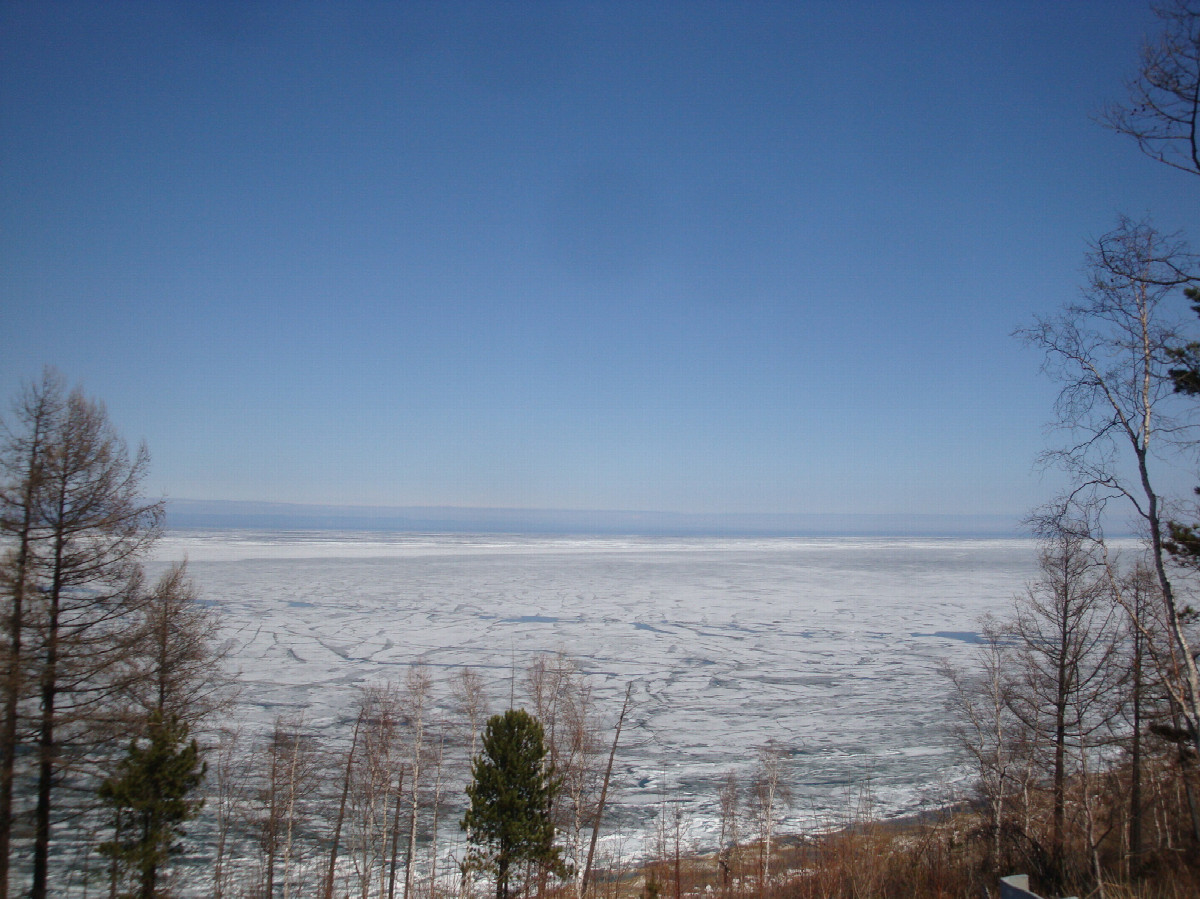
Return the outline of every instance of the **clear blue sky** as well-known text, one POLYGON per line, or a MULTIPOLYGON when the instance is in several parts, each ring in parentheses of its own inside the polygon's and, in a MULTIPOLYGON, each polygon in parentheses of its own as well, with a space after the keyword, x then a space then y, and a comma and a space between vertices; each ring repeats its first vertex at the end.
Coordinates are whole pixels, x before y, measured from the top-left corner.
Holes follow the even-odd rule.
POLYGON ((1200 237, 1196 180, 1151 162, 1091 119, 1135 71, 1140 40, 1156 26, 1145 2, 440 3, 6 2, 0 8, 0 388, 6 397, 50 363, 105 401, 120 430, 153 452, 152 492, 180 498, 332 503, 737 512, 1022 513, 1052 490, 1032 469, 1055 392, 1010 332, 1077 295, 1085 246, 1125 212, 1200 237))

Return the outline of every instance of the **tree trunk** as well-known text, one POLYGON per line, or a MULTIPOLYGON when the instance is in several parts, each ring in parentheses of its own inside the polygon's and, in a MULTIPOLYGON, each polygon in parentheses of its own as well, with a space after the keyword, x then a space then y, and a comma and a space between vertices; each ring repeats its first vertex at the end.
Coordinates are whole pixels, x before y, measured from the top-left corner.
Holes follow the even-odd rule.
POLYGON ((9 891, 13 793, 19 710, 23 689, 23 635, 26 614, 25 600, 33 579, 32 571, 36 497, 42 484, 47 443, 55 418, 62 410, 61 381, 53 372, 47 371, 41 383, 28 391, 18 408, 18 421, 26 427, 25 435, 16 434, 7 448, 12 454, 5 453, 4 466, 20 484, 19 519, 15 534, 16 552, 13 564, 11 604, 8 626, 9 650, 8 667, 4 681, 4 716, 0 731, 0 899, 7 899, 9 891))
MULTIPOLYGON (((1130 873, 1136 876, 1139 868, 1142 849, 1141 742, 1142 669, 1143 635, 1136 625, 1133 629, 1133 679, 1132 690, 1133 708, 1129 813, 1129 841, 1130 873)), ((1140 589, 1135 598, 1135 612, 1139 615, 1143 614, 1140 589)))
POLYGON ((352 743, 348 754, 341 797, 333 835, 331 841, 330 856, 325 884, 324 899, 333 899, 337 857, 351 780, 352 766, 360 728, 366 712, 364 707, 360 712, 356 722, 352 738, 352 743))
POLYGON ((439 809, 441 797, 442 767, 444 748, 444 730, 439 739, 438 750, 436 760, 436 769, 432 810, 430 862, 430 899, 436 899, 437 887, 438 841, 439 809))
MULTIPOLYGON (((1066 735, 1066 715, 1070 689, 1070 682, 1067 666, 1068 645, 1070 639, 1066 600, 1062 600, 1064 612, 1059 621, 1060 627, 1056 676, 1054 749, 1053 792, 1052 855, 1056 875, 1061 879, 1063 872, 1064 833, 1065 827, 1066 735)), ((1069 585, 1064 582, 1063 591, 1069 590, 1069 585)))
MULTIPOLYGON (((35 813, 35 839, 31 899, 47 899, 51 798, 55 761, 55 704, 58 690, 57 673, 64 540, 61 533, 56 537, 53 579, 50 592, 47 622, 46 654, 42 676, 41 698, 42 706, 40 723, 37 798, 35 813)), ((58 520, 62 522, 65 502, 64 490, 59 492, 58 520)))
POLYGON ((269 792, 266 827, 264 838, 264 847, 266 868, 265 883, 265 896, 270 899, 274 897, 274 871, 277 845, 278 807, 278 757, 279 745, 278 741, 279 725, 277 720, 276 729, 276 739, 272 741, 268 788, 269 792))
MULTIPOLYGON (((72 734, 63 713, 76 711, 72 701, 86 694, 86 704, 95 709, 115 695, 116 684, 104 681, 124 654, 131 631, 117 622, 133 608, 126 605, 138 559, 157 536, 162 503, 141 504, 141 483, 149 458, 143 447, 132 460, 108 421, 103 406, 76 390, 64 399, 59 378, 49 371, 33 394, 41 399, 44 430, 36 437, 42 446, 37 484, 23 484, 33 510, 29 525, 41 532, 49 553, 38 559, 27 539, 20 614, 29 617, 24 602, 36 587, 39 600, 37 655, 38 671, 29 678, 38 682, 41 706, 36 725, 36 775, 31 897, 44 899, 48 891, 52 809, 57 774, 63 767, 64 740, 72 734), (63 685, 64 672, 70 673, 70 683, 63 685)), ((3 781, 12 779, 7 757, 0 753, 0 807, 5 803, 3 781)), ((5 698, 13 697, 12 688, 20 682, 6 677, 5 698)), ((24 621, 20 632, 22 664, 29 654, 24 642, 24 621)), ((14 709, 6 701, 4 728, 8 729, 14 709)), ((0 826, 0 832, 11 826, 11 795, 6 818, 0 826)), ((5 865, 12 854, 10 830, 8 851, 3 854, 5 865)))
POLYGON ((496 895, 497 899, 508 899, 509 860, 502 850, 497 863, 497 872, 496 895))
POLYGON ((623 723, 631 698, 633 682, 627 685, 625 699, 618 720, 597 806, 585 868, 580 891, 581 897, 585 895, 591 873, 599 832, 603 818, 612 769, 623 723))
POLYGON ((1145 453, 1139 453, 1138 460, 1142 483, 1147 496, 1148 506, 1147 520, 1151 534, 1152 556, 1166 611, 1168 627, 1179 656, 1179 663, 1182 667, 1182 700, 1184 717, 1190 728, 1194 751, 1200 756, 1200 672, 1183 628, 1172 585, 1166 573, 1162 537, 1162 523, 1159 516, 1157 495, 1151 488, 1147 471, 1145 453))
POLYGON ((18 720, 22 689, 22 646, 25 594, 28 588, 31 546, 33 534, 33 506, 40 462, 43 423, 39 414, 33 422, 34 428, 26 461, 22 494, 22 518, 18 534, 9 623, 9 659, 4 694, 4 717, 0 740, 0 899, 7 899, 8 892, 13 792, 18 720))
POLYGON ((399 830, 404 771, 402 766, 398 777, 392 826, 392 835, 390 857, 390 865, 388 885, 388 899, 394 899, 399 845, 399 830))
POLYGON ((415 857, 419 804, 419 784, 421 761, 421 744, 423 737, 423 721, 421 715, 418 715, 414 739, 413 766, 411 782, 411 809, 408 845, 405 864, 405 886, 404 899, 412 899, 413 875, 413 869, 415 857))

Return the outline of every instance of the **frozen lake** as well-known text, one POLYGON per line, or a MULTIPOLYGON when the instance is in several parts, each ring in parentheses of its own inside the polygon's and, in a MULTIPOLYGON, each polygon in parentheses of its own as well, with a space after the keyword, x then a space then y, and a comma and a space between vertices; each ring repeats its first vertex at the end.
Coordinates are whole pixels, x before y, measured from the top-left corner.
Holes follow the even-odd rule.
POLYGON ((967 663, 980 615, 1005 612, 1035 571, 1036 545, 1023 539, 761 538, 550 538, 389 535, 365 532, 301 532, 196 531, 171 533, 157 548, 158 560, 186 558, 202 597, 221 607, 244 683, 243 713, 254 726, 264 726, 280 712, 303 712, 312 725, 325 728, 352 715, 355 688, 390 678, 399 681, 416 660, 428 664, 443 696, 454 671, 468 665, 484 676, 496 711, 508 702, 514 658, 520 669, 536 654, 564 651, 576 659, 612 722, 629 681, 635 682, 634 705, 618 757, 614 801, 630 827, 644 826, 664 796, 687 801, 701 831, 714 815, 720 779, 730 767, 749 773, 756 748, 770 741, 785 751, 795 802, 788 819, 791 827, 839 818, 849 795, 869 783, 878 813, 899 813, 944 797, 957 758, 945 727, 945 681, 936 671, 939 660, 967 663))

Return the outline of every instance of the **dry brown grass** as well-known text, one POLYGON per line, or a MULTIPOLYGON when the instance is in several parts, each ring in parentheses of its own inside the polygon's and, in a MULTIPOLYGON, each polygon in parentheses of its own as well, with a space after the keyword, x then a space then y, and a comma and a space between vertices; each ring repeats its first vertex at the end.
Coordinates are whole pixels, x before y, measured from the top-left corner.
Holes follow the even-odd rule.
MULTIPOLYGON (((753 896, 786 899, 973 899, 995 895, 1000 874, 1032 873, 1032 886, 1046 896, 1076 895, 1083 899, 1102 895, 1088 878, 1088 868, 1078 846, 1068 847, 1073 855, 1067 866, 1079 881, 1058 889, 1029 868, 1016 868, 1022 856, 1036 857, 1034 837, 1005 836, 1009 852, 998 862, 993 857, 993 836, 982 817, 969 810, 956 810, 922 822, 859 821, 837 831, 814 837, 784 837, 772 855, 772 879, 765 886, 756 875, 758 847, 752 843, 741 847, 740 862, 727 881, 715 854, 691 855, 680 864, 677 884, 674 860, 656 861, 621 872, 611 872, 597 884, 596 896, 606 899, 701 899, 748 899, 753 896)), ((1139 874, 1132 878, 1115 867, 1105 875, 1103 899, 1192 899, 1200 895, 1200 858, 1195 846, 1148 853, 1139 874)))

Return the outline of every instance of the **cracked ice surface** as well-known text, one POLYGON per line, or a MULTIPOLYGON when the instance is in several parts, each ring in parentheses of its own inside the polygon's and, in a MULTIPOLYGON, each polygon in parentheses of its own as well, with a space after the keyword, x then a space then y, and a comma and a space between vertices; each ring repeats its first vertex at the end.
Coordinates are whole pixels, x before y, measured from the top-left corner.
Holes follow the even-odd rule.
POLYGON ((221 607, 242 676, 244 715, 262 728, 278 713, 303 712, 310 725, 348 732, 357 687, 390 678, 399 681, 414 661, 426 662, 444 698, 450 675, 463 665, 475 668, 487 681, 494 711, 508 700, 513 659, 519 669, 535 654, 564 650, 579 663, 612 725, 628 681, 635 681, 635 700, 614 773, 618 818, 635 829, 645 826, 664 795, 687 800, 702 822, 714 816, 720 780, 730 767, 749 774, 756 747, 772 741, 789 755, 788 772, 795 797, 789 825, 839 819, 852 792, 869 782, 877 813, 900 813, 939 796, 959 761, 946 729, 945 683, 935 668, 941 659, 965 665, 981 614, 1003 614, 1034 573, 1036 546, 1021 539, 789 539, 551 538, 388 535, 359 532, 206 532, 171 533, 156 552, 161 561, 185 557, 203 597, 221 607))

